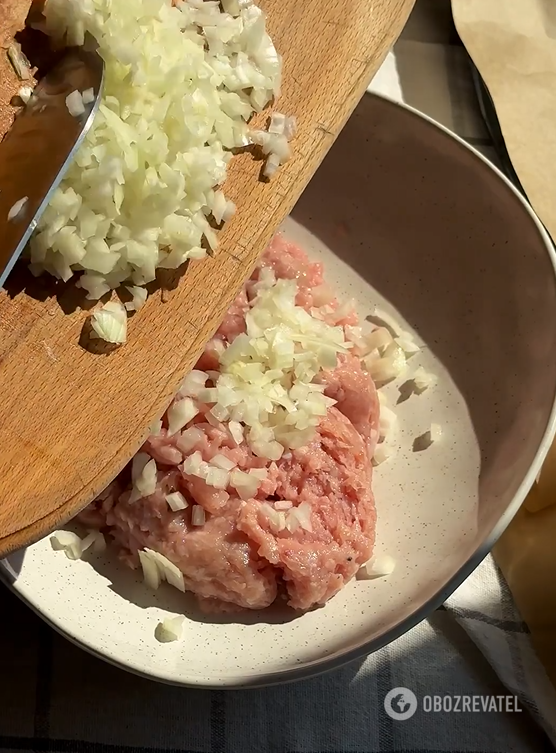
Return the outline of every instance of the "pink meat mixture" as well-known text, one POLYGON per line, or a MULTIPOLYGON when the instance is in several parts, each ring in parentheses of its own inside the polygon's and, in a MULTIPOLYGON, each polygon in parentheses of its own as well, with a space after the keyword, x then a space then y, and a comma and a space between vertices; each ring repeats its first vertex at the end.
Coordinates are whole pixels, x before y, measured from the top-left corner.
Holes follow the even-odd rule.
MULTIPOLYGON (((146 547, 161 553, 182 570, 186 588, 196 594, 204 611, 228 611, 240 608, 264 609, 282 594, 293 608, 303 611, 326 602, 344 586, 373 554, 376 515, 372 490, 372 455, 378 431, 379 405, 374 384, 355 356, 344 356, 336 369, 321 375, 327 395, 338 401, 322 420, 310 445, 286 454, 276 463, 256 457, 245 443, 237 446, 225 424, 212 425, 204 418, 211 405, 200 405, 201 412, 190 424, 202 429, 202 440, 186 454, 199 450, 206 461, 222 453, 244 470, 266 467, 269 473, 254 499, 241 500, 232 487, 222 492, 178 468, 185 458, 180 448, 180 433, 167 437, 165 416, 161 433, 150 437, 142 449, 158 462, 158 487, 153 495, 130 503, 131 483, 128 467, 80 517, 84 524, 108 532, 120 550, 120 554, 131 567, 139 567, 138 551, 146 547), (262 501, 272 505, 278 500, 290 500, 295 507, 307 502, 311 510, 311 532, 304 530, 273 532, 268 517, 261 509, 262 501), (190 503, 190 508, 172 513, 164 495, 179 490, 190 503), (201 526, 191 526, 191 507, 195 503, 206 510, 206 522, 201 526)), ((323 280, 322 264, 312 263, 300 249, 276 235, 251 278, 236 299, 198 363, 197 369, 216 370, 218 366, 215 338, 228 343, 245 330, 245 317, 261 267, 272 267, 277 278, 297 279, 298 288, 297 303, 310 310, 317 308, 330 324, 355 325, 358 319, 352 311, 345 315, 323 280)))

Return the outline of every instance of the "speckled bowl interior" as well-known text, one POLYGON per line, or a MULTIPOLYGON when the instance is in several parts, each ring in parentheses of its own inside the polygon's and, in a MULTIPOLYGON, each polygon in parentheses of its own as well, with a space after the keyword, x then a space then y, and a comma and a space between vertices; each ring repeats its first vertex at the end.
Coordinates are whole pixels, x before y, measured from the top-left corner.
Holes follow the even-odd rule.
MULTIPOLYGON (((50 623, 84 647, 125 668, 168 682, 209 687, 260 685, 300 678, 376 650, 421 620, 459 584, 487 552, 516 511, 537 474, 554 430, 556 306, 554 255, 542 227, 509 184, 471 149, 414 111, 367 94, 284 226, 285 233, 302 244, 312 257, 324 260, 328 278, 344 296, 354 297, 363 318, 378 304, 396 315, 424 346, 411 365, 422 365, 438 377, 437 387, 397 405, 401 430, 397 457, 376 469, 374 485, 378 514, 377 551, 394 557, 398 566, 389 578, 350 584, 325 607, 299 617, 282 609, 214 621, 200 616, 188 599, 166 586, 154 595, 143 586, 140 578, 109 556, 73 564, 44 541, 8 558, 2 573, 13 589, 50 623), (187 616, 182 642, 161 645, 154 639, 154 627, 163 616, 184 611, 187 616), (420 452, 414 442, 433 422, 443 426, 443 440, 420 452)), ((394 403, 401 397, 396 386, 388 387, 394 403)))

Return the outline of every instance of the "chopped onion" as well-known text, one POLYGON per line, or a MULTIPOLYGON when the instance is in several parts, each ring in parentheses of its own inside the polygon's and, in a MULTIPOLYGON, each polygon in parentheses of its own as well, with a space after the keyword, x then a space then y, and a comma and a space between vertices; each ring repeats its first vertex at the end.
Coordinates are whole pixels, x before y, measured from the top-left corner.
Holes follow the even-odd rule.
POLYGON ((175 512, 188 508, 188 503, 184 496, 178 491, 167 494, 165 498, 169 506, 172 511, 175 512))
POLYGON ((179 431, 196 416, 199 412, 198 408, 190 397, 187 397, 173 402, 168 410, 167 414, 169 423, 168 430, 168 435, 171 436, 179 431))
POLYGON ((203 462, 201 453, 197 451, 192 454, 186 458, 182 466, 182 469, 185 474, 192 475, 198 475, 201 468, 203 462))
POLYGON ((367 353, 375 350, 380 350, 391 344, 393 338, 387 327, 378 327, 365 337, 364 340, 368 349, 367 353))
POLYGON ((244 438, 244 433, 242 425, 238 422, 233 420, 228 423, 228 427, 231 435, 236 445, 240 445, 244 438))
POLYGON ((87 89, 82 92, 82 101, 84 105, 92 104, 95 100, 95 93, 93 88, 92 87, 87 89))
POLYGON ((20 80, 29 80, 31 77, 31 67, 28 60, 21 50, 21 46, 18 42, 14 42, 8 46, 7 54, 8 58, 20 80))
POLYGON ((290 525, 295 521, 293 524, 296 528, 298 524, 304 531, 312 532, 313 528, 312 529, 311 516, 312 513, 311 506, 305 502, 300 505, 291 509, 287 516, 287 520, 290 525))
POLYGON ((179 390, 180 394, 184 396, 194 397, 198 397, 200 392, 204 389, 206 383, 209 378, 208 374, 202 371, 196 370, 192 370, 187 376, 182 383, 179 390))
POLYGON ((106 547, 106 541, 104 535, 99 531, 90 531, 86 537, 81 541, 82 552, 87 551, 90 547, 96 553, 101 553, 105 551, 106 547))
POLYGON ((177 616, 173 618, 166 618, 156 626, 154 635, 157 640, 162 643, 167 643, 176 641, 181 638, 184 619, 184 616, 177 616))
POLYGON ((80 92, 74 89, 66 98, 66 106, 70 114, 74 117, 80 117, 85 111, 85 105, 84 107, 82 96, 80 92))
POLYGON ((205 524, 206 520, 206 515, 205 511, 203 507, 199 505, 195 505, 192 509, 192 516, 191 521, 192 525, 197 527, 205 524))
POLYGON ((157 419, 153 421, 149 427, 149 435, 152 436, 158 436, 161 434, 162 428, 162 421, 161 419, 157 419))
MULTIPOLYGON (((143 559, 149 560, 154 563, 159 575, 159 582, 165 579, 168 583, 182 592, 185 592, 185 586, 182 572, 178 567, 162 554, 153 550, 145 548, 142 552, 138 552, 143 566, 143 559)), ((159 586, 151 586, 156 588, 159 586)))
POLYGON ((379 429, 380 438, 390 438, 397 427, 397 415, 391 409, 384 405, 382 405, 380 410, 379 429))
POLYGON ((138 479, 142 474, 145 467, 152 457, 146 453, 142 452, 138 452, 133 458, 132 462, 131 471, 131 475, 132 483, 135 484, 138 479))
POLYGON ((183 452, 184 454, 189 452, 198 444, 202 443, 205 435, 201 430, 194 426, 182 432, 178 438, 176 443, 179 450, 183 452))
POLYGON ((24 214, 25 208, 28 202, 28 197, 26 196, 21 199, 15 202, 13 206, 10 209, 7 217, 8 221, 13 221, 21 219, 22 215, 24 214))
POLYGON ((157 477, 158 476, 156 462, 152 457, 145 465, 135 481, 134 491, 138 495, 138 498, 147 497, 151 495, 156 491, 157 477))
POLYGON ((396 562, 393 558, 387 555, 373 557, 371 560, 361 567, 357 574, 356 579, 359 580, 370 580, 389 576, 395 571, 396 562))
MULTIPOLYGON (((266 17, 255 4, 241 0, 218 2, 154 0, 134 0, 131 13, 129 0, 47 0, 44 10, 46 32, 68 46, 83 46, 86 33, 94 36, 106 65, 105 85, 95 122, 47 208, 29 245, 33 271, 42 269, 66 279, 84 270, 79 283, 92 301, 127 282, 139 288, 154 280, 157 268, 178 269, 186 260, 205 258, 204 238, 213 251, 219 242, 207 219, 212 212, 217 220, 229 221, 236 209, 218 187, 224 184, 233 150, 249 143, 249 121, 254 112, 263 110, 279 92, 282 62, 266 30, 266 17), (59 232, 68 227, 75 238, 71 245, 60 243, 59 232), (70 209, 68 198, 77 198, 79 206, 70 209)), ((95 99, 95 91, 71 92, 66 101, 70 113, 78 118, 95 99)), ((274 134, 273 148, 284 162, 290 152, 286 136, 274 134)))
POLYGON ((149 554, 147 550, 143 551, 139 551, 138 553, 143 573, 144 580, 147 586, 153 590, 157 590, 161 582, 161 577, 159 568, 156 562, 149 554))
POLYGON ((210 463, 218 468, 229 471, 236 467, 236 463, 235 463, 227 457, 221 454, 217 454, 211 459, 210 463))
POLYGON ((80 560, 83 552, 82 541, 78 535, 72 532, 63 530, 55 532, 51 537, 50 540, 52 548, 56 551, 64 551, 69 560, 80 560))
POLYGON ((375 307, 373 314, 370 315, 369 319, 388 329, 393 338, 399 337, 402 331, 401 327, 394 317, 390 315, 379 307, 375 307))
POLYGON ((389 445, 385 442, 377 445, 374 452, 373 461, 373 465, 379 465, 387 461, 395 456, 396 452, 394 448, 389 445))
POLYGON ((382 357, 377 357, 372 353, 364 359, 364 364, 374 381, 381 383, 387 382, 397 378, 405 372, 406 366, 406 360, 404 352, 394 340, 386 348, 383 353, 382 357))
POLYGON ((131 302, 127 302, 125 306, 128 311, 137 311, 141 309, 146 301, 148 294, 147 289, 142 287, 136 286, 126 286, 126 288, 133 298, 131 302))
POLYGON ((402 349, 408 358, 420 352, 420 348, 415 341, 412 335, 408 332, 402 332, 400 336, 396 338, 396 341, 402 349))
POLYGON ((206 485, 212 486, 218 489, 225 490, 230 482, 230 475, 228 471, 211 465, 210 464, 205 477, 206 485))
POLYGON ((279 511, 285 511, 290 510, 293 506, 293 502, 292 502, 288 500, 277 500, 274 504, 274 508, 279 511))
POLYGON ((91 324, 95 334, 100 338, 110 343, 115 344, 125 343, 127 338, 127 315, 125 307, 119 302, 115 301, 109 301, 93 314, 91 318, 91 324))
POLYGON ((248 500, 255 496, 260 485, 260 480, 253 476, 238 469, 234 469, 230 475, 230 484, 238 493, 241 499, 248 500))
POLYGON ((25 104, 29 102, 33 94, 33 89, 28 86, 24 86, 19 89, 18 94, 19 99, 25 104))
POLYGON ((429 373, 424 370, 423 367, 419 367, 415 372, 413 376, 413 381, 415 386, 420 393, 432 386, 436 383, 436 377, 429 373))

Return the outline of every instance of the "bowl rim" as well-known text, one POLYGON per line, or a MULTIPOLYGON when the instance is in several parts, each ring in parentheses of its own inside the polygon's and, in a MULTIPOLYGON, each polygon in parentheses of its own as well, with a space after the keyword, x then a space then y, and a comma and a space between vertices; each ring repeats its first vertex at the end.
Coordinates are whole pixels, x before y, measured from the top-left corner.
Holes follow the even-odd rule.
MULTIPOLYGON (((556 435, 556 384, 555 395, 544 433, 534 458, 515 495, 488 537, 443 587, 438 590, 427 602, 377 638, 365 641, 356 647, 339 652, 333 656, 316 659, 299 667, 247 675, 239 674, 212 681, 178 679, 169 672, 163 670, 151 672, 98 650, 95 646, 64 628, 62 622, 46 615, 33 603, 32 596, 17 588, 17 581, 10 573, 8 566, 0 559, 0 580, 43 620, 58 633, 80 648, 114 666, 141 677, 169 685, 195 689, 220 690, 230 690, 271 687, 309 678, 336 670, 353 661, 364 658, 389 644, 409 631, 445 602, 448 597, 463 583, 489 553, 520 508, 539 473, 549 449, 556 435)), ((380 93, 367 91, 364 97, 369 96, 385 101, 400 108, 410 115, 423 119, 460 144, 496 174, 517 199, 534 224, 543 242, 550 260, 556 285, 556 251, 549 234, 529 203, 508 178, 474 147, 458 135, 434 119, 410 105, 380 93)))

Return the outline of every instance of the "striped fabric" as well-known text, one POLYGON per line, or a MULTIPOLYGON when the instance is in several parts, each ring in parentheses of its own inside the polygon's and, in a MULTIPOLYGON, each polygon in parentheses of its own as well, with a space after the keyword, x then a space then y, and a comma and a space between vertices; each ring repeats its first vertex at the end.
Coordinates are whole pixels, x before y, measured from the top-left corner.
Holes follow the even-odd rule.
MULTIPOLYGON (((392 753, 539 753, 553 750, 556 743, 556 695, 532 649, 526 625, 520 619, 503 582, 490 556, 445 604, 428 619, 394 643, 366 659, 334 673, 286 687, 245 691, 193 691, 159 685, 130 675, 96 659, 54 633, 0 584, 0 751, 40 751, 58 753, 392 753), (407 720, 394 719, 385 712, 384 698, 396 687, 415 693, 418 710, 407 720), (433 711, 434 697, 450 700, 460 711, 433 711), (510 708, 495 711, 489 704, 494 696, 509 696, 510 708)), ((467 60, 452 26, 448 0, 419 0, 405 32, 374 81, 372 88, 417 107, 451 128, 490 157, 494 156, 476 105, 467 60)), ((395 708, 400 712, 407 708, 409 694, 396 691, 395 708)))

